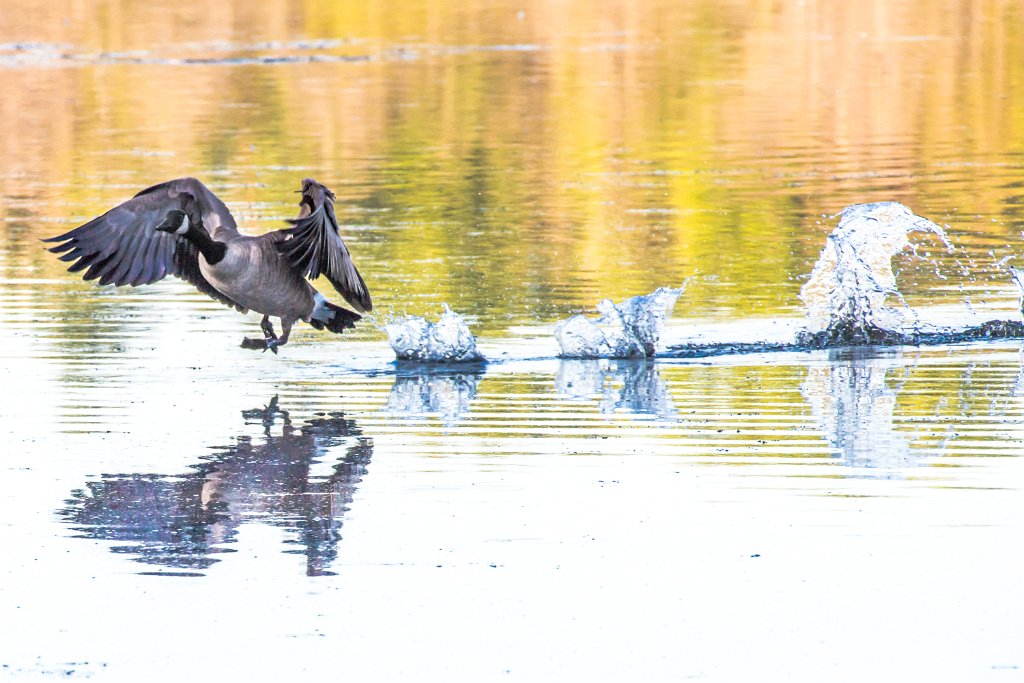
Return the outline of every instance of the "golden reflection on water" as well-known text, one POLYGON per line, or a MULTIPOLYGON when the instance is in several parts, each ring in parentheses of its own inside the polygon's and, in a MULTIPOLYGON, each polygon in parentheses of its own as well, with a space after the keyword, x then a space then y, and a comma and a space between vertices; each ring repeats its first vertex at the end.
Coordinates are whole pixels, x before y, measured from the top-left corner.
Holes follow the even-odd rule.
MULTIPOLYGON (((797 309, 798 278, 808 272, 832 223, 821 218, 852 202, 895 199, 937 222, 950 222, 955 238, 975 256, 976 278, 995 278, 987 251, 1014 254, 1021 234, 1019 174, 1024 136, 1024 8, 1011 1, 805 2, 604 2, 334 3, 330 2, 202 3, 186 1, 160 7, 137 3, 9 3, 0 17, 0 151, 6 163, 0 174, 0 267, 5 278, 49 278, 43 290, 82 288, 33 240, 102 212, 149 183, 186 174, 199 176, 223 196, 249 231, 270 230, 293 211, 293 192, 302 176, 316 176, 336 189, 351 245, 384 313, 434 311, 446 300, 493 332, 521 322, 550 321, 608 296, 622 298, 701 274, 679 307, 696 316, 776 314, 797 309)), ((940 281, 927 271, 908 275, 909 293, 923 296, 940 281)))
POLYGON ((980 680, 1020 666, 1020 503, 1024 376, 1016 343, 626 362, 566 362, 517 354, 484 368, 444 373, 395 369, 377 324, 393 313, 437 313, 444 301, 470 316, 488 351, 536 343, 555 318, 695 276, 675 315, 729 330, 797 312, 798 292, 834 222, 822 218, 854 202, 897 200, 948 229, 964 250, 942 260, 943 276, 906 258, 899 283, 911 302, 934 304, 993 289, 1007 303, 1015 296, 994 262, 1020 250, 1024 124, 1024 6, 1017 0, 650 0, 441 2, 6 0, 0 13, 0 368, 3 377, 4 573, 13 624, 3 668, 13 674, 150 678, 153 668, 195 675, 189 652, 218 648, 203 664, 226 679, 294 676, 295 667, 358 679, 452 678, 451 645, 458 642, 461 678, 755 679, 772 669, 809 682, 841 666, 851 680, 887 680, 900 665, 925 680, 980 680), (241 352, 235 344, 256 325, 173 280, 135 291, 83 284, 37 242, 98 214, 147 185, 184 174, 203 178, 252 233, 278 228, 292 214, 300 178, 311 175, 334 187, 349 246, 374 295, 376 318, 340 340, 307 330, 278 357, 241 352), (129 557, 159 571, 210 569, 190 586, 126 576, 129 557), (295 576, 335 572, 337 579, 296 583, 295 576))

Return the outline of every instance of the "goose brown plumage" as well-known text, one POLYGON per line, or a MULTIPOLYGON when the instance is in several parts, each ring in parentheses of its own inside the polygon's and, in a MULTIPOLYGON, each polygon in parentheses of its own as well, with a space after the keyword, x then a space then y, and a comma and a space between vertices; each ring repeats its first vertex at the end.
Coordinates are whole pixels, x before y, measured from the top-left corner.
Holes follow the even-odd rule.
POLYGON ((43 240, 58 245, 50 248, 62 261, 71 262, 70 272, 86 271, 82 279, 119 286, 151 284, 171 274, 187 281, 200 291, 241 312, 255 311, 262 314, 263 339, 244 338, 242 347, 274 351, 287 342, 292 327, 297 320, 337 333, 353 327, 362 313, 372 310, 371 296, 342 239, 333 206, 335 195, 325 186, 312 179, 303 180, 299 214, 290 227, 258 236, 240 234, 235 221, 225 204, 196 178, 180 178, 149 187, 106 213, 62 235, 43 240), (356 312, 332 304, 306 280, 323 275, 356 312), (277 337, 269 317, 279 317, 283 334, 277 337))

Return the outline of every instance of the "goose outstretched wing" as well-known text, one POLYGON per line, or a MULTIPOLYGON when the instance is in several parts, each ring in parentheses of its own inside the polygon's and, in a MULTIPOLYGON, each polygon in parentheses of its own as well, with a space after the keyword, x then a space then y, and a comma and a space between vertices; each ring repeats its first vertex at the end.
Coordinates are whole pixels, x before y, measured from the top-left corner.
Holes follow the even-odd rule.
POLYGON ((299 217, 291 221, 293 227, 279 231, 285 238, 275 243, 277 248, 294 269, 312 280, 323 274, 351 306, 359 312, 372 310, 372 301, 365 283, 353 263, 349 252, 340 235, 333 205, 334 195, 331 190, 312 179, 305 179, 303 183, 299 217))
POLYGON ((193 178, 181 178, 150 187, 98 217, 64 234, 42 241, 59 244, 48 249, 60 255, 60 260, 71 263, 69 273, 85 270, 83 280, 99 280, 100 285, 135 286, 154 283, 171 274, 185 280, 207 295, 242 312, 246 309, 217 290, 203 276, 199 267, 199 251, 184 237, 155 230, 170 210, 177 209, 185 211, 193 222, 201 221, 210 231, 211 224, 221 236, 226 232, 238 233, 235 223, 226 206, 199 181, 193 178))

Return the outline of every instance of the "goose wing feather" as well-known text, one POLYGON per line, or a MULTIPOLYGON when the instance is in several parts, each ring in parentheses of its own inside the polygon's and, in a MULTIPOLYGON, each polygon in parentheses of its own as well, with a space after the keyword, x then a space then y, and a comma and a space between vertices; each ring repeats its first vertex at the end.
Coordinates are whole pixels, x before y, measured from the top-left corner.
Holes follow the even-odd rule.
POLYGON ((290 221, 293 227, 278 231, 279 239, 275 240, 278 251, 296 271, 311 279, 324 275, 351 306, 359 312, 372 310, 372 300, 365 283, 353 263, 349 252, 341 237, 333 206, 334 194, 326 187, 311 179, 304 179, 299 217, 290 221))
POLYGON ((102 215, 66 233, 42 241, 55 244, 49 251, 59 254, 60 260, 72 263, 67 270, 74 272, 86 271, 82 278, 86 280, 99 279, 100 285, 135 286, 154 283, 171 274, 185 280, 213 299, 244 312, 245 308, 213 287, 200 272, 198 250, 183 237, 155 230, 171 209, 182 209, 192 221, 201 221, 213 235, 212 225, 222 239, 232 233, 237 234, 236 224, 224 203, 199 181, 193 178, 180 178, 148 188, 102 215))

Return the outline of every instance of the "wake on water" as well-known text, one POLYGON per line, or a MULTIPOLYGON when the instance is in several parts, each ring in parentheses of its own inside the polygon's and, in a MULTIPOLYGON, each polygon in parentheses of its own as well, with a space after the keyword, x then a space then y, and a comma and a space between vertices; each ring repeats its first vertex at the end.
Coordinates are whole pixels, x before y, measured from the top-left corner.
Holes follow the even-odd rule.
MULTIPOLYGON (((923 329, 897 287, 891 259, 908 248, 916 254, 919 244, 910 240, 912 233, 933 234, 951 254, 954 248, 946 232, 938 225, 913 213, 905 206, 896 202, 882 202, 849 206, 841 212, 839 225, 829 236, 809 280, 801 290, 800 296, 806 306, 806 327, 798 336, 798 344, 816 348, 848 346, 942 343, 1023 336, 1024 326, 1020 321, 992 320, 977 326, 960 329, 923 329), (902 305, 897 308, 887 304, 889 298, 895 299, 902 305)), ((1010 268, 1011 275, 1024 293, 1024 283, 1020 271, 1010 268)))
MULTIPOLYGON (((685 288, 660 288, 648 295, 632 297, 617 304, 606 298, 596 306, 600 316, 593 320, 580 314, 559 322, 553 331, 562 358, 585 359, 591 358, 620 359, 656 356, 693 357, 769 351, 802 350, 850 346, 952 343, 982 339, 1024 338, 1024 323, 1014 320, 991 320, 977 326, 957 329, 925 328, 899 291, 891 259, 908 248, 916 254, 920 245, 910 239, 913 234, 929 235, 941 242, 950 253, 955 249, 943 228, 894 201, 849 206, 839 214, 839 224, 830 234, 809 279, 799 293, 807 311, 803 327, 791 341, 748 343, 681 344, 659 351, 657 347, 667 319, 685 288)), ((397 360, 430 363, 484 362, 467 322, 446 305, 439 321, 433 324, 420 317, 409 317, 384 326, 397 360)), ((1019 288, 1024 306, 1024 271, 1009 267, 1009 274, 1019 288)))
MULTIPOLYGON (((790 342, 753 343, 686 344, 669 348, 665 355, 676 357, 695 357, 769 351, 790 351, 868 345, 912 345, 953 343, 984 339, 1002 339, 1024 337, 1024 323, 1013 320, 990 320, 974 327, 951 328, 926 327, 920 324, 914 310, 908 306, 897 286, 891 258, 909 248, 916 254, 920 245, 910 239, 912 234, 931 234, 951 253, 954 249, 946 232, 938 225, 913 213, 905 206, 895 201, 848 206, 840 214, 840 223, 830 235, 800 295, 806 309, 805 325, 790 342), (899 307, 889 306, 889 300, 898 301, 899 307)), ((1010 267, 1010 275, 1024 296, 1024 272, 1010 267)))

